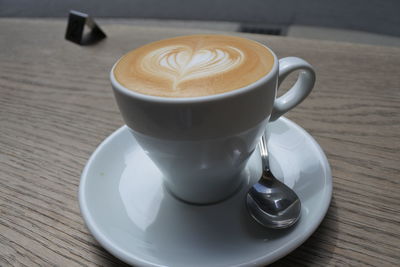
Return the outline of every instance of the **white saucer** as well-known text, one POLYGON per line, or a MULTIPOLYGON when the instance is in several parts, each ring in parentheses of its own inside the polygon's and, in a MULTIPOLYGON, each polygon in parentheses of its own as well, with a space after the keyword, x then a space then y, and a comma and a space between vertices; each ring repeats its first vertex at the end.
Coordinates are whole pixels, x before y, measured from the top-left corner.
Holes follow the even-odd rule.
POLYGON ((256 224, 248 215, 245 208, 245 195, 249 186, 259 178, 261 171, 261 165, 258 153, 253 154, 243 174, 244 185, 240 191, 227 200, 218 204, 203 206, 196 206, 181 202, 170 195, 162 186, 162 175, 139 146, 125 125, 117 130, 98 147, 89 160, 82 174, 79 195, 81 212, 90 231, 102 246, 119 259, 134 265, 167 266, 243 266, 268 264, 286 255, 299 246, 315 231, 325 215, 331 199, 332 189, 332 180, 330 168, 324 153, 314 139, 299 126, 287 119, 282 118, 270 124, 270 135, 269 144, 271 167, 275 175, 296 191, 302 202, 302 216, 296 226, 286 230, 267 230, 256 224))

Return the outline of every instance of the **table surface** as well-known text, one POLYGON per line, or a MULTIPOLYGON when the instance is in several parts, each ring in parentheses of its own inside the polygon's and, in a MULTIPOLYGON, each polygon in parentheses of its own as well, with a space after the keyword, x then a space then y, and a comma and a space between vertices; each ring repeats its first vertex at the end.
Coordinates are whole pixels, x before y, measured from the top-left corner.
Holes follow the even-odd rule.
MULTIPOLYGON (((110 24, 102 26, 109 38, 93 46, 82 47, 64 40, 66 21, 56 20, 0 19, 0 265, 48 266, 117 265, 124 264, 104 250, 89 233, 80 214, 77 195, 80 175, 87 160, 100 142, 123 124, 111 90, 108 75, 113 63, 124 53, 143 44, 160 39, 179 35, 205 32, 198 30, 155 28, 110 24)), ((314 66, 317 74, 315 89, 305 101, 286 116, 308 131, 323 148, 331 165, 333 176, 333 199, 325 219, 315 233, 301 246, 289 255, 275 263, 275 266, 300 264, 309 265, 399 265, 400 258, 400 48, 364 45, 234 33, 256 40, 269 46, 281 57, 294 55, 304 58, 314 66)), ((282 85, 287 89, 294 78, 282 85)))

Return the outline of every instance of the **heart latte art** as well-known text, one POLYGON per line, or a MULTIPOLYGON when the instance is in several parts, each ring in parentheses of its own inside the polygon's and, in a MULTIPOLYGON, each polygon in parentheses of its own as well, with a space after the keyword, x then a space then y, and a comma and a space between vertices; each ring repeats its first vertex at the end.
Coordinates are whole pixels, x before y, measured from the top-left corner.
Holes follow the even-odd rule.
POLYGON ((244 56, 240 49, 229 46, 225 48, 206 48, 193 51, 189 46, 170 46, 158 49, 150 53, 144 57, 141 65, 144 71, 159 77, 163 77, 170 80, 174 91, 180 90, 179 85, 184 82, 214 75, 217 75, 223 72, 226 72, 238 66, 242 63, 244 56))
POLYGON ((164 40, 146 45, 130 52, 122 58, 115 67, 114 72, 117 81, 128 89, 144 94, 168 97, 191 97, 217 94, 237 89, 249 85, 264 76, 272 69, 274 58, 267 48, 253 41, 242 38, 222 35, 193 35, 164 40))

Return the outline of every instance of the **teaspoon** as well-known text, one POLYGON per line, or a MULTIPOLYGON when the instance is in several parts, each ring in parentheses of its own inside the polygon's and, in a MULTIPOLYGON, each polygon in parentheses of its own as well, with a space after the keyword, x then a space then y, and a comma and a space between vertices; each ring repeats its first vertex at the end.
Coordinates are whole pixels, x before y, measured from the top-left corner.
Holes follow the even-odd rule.
POLYGON ((265 136, 263 135, 259 144, 263 168, 263 172, 259 181, 250 188, 247 194, 246 202, 248 211, 253 218, 260 224, 268 228, 280 229, 289 227, 295 224, 300 217, 301 208, 301 204, 300 200, 295 192, 276 178, 274 176, 270 170, 269 163, 268 153, 265 136))

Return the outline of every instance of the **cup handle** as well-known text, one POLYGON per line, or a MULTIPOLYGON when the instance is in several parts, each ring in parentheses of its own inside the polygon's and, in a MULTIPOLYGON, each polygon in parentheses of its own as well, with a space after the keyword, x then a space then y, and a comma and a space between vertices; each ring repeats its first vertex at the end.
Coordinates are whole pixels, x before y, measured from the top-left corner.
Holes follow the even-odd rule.
POLYGON ((294 57, 287 57, 279 60, 279 66, 278 89, 284 79, 291 73, 296 70, 300 70, 298 78, 295 84, 286 93, 275 100, 273 108, 270 119, 270 121, 274 121, 285 113, 293 108, 303 101, 309 94, 312 90, 315 82, 315 74, 314 70, 311 65, 307 62, 300 58, 294 57))

